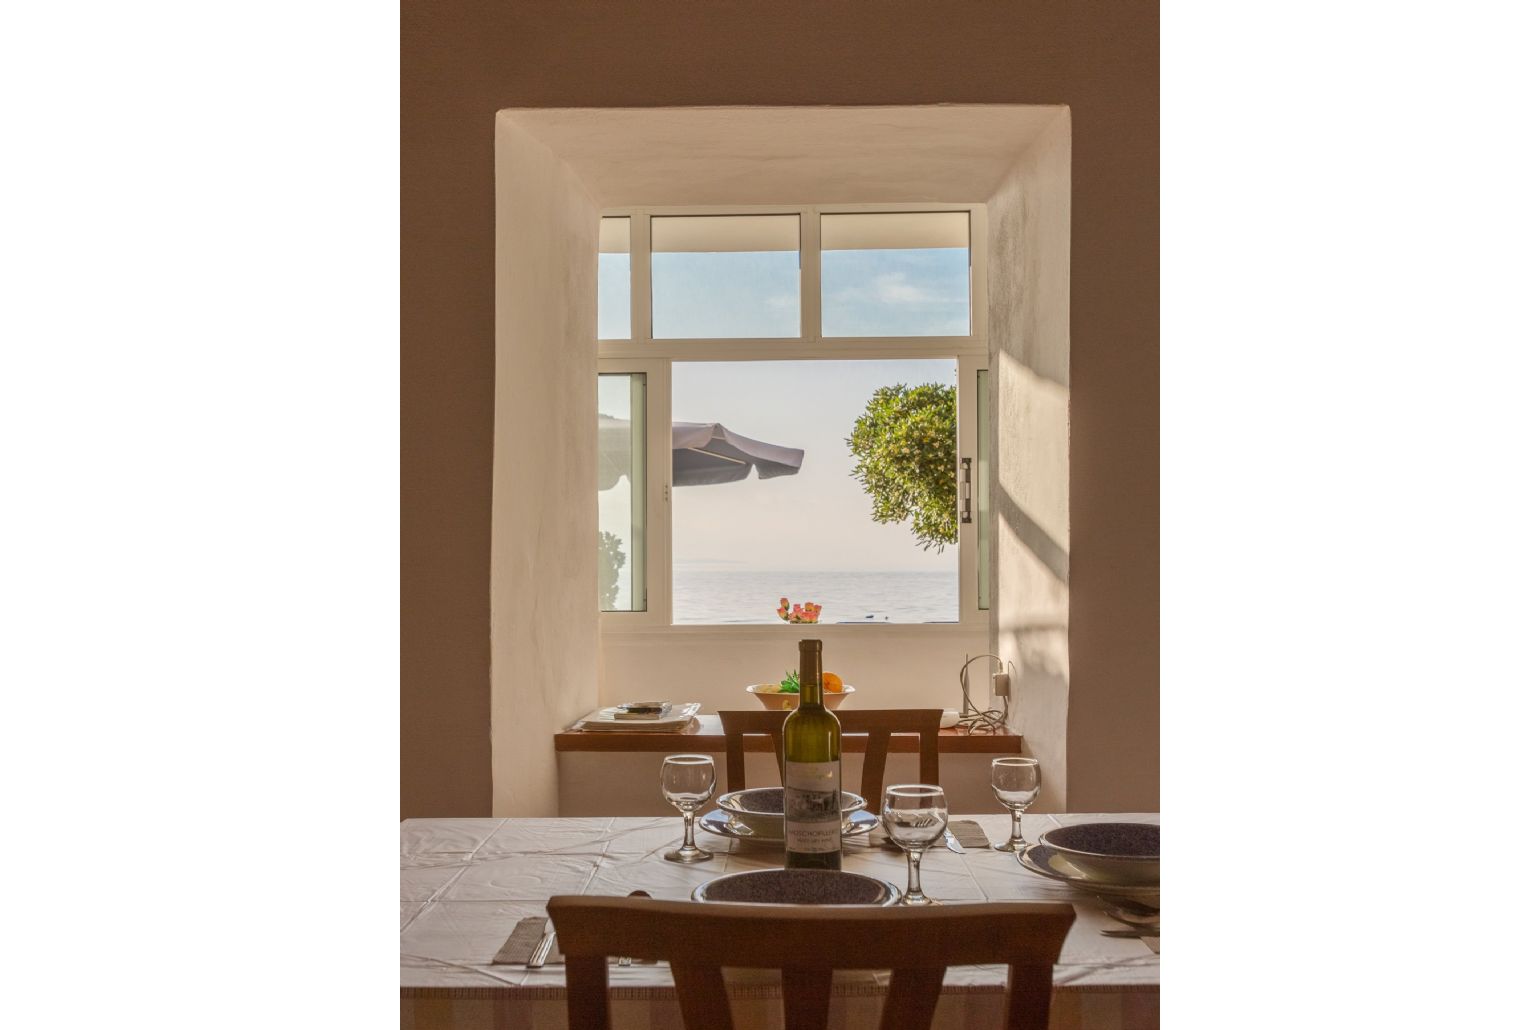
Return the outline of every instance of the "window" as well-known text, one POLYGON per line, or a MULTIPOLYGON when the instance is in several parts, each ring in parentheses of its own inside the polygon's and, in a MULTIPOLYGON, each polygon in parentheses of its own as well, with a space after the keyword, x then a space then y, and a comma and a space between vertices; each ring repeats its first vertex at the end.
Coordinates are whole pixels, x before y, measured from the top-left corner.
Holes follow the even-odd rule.
POLYGON ((646 375, 602 373, 598 378, 599 601, 601 611, 646 611, 646 375))
POLYGON ((822 326, 825 337, 969 336, 970 326, 970 248, 969 215, 965 212, 930 212, 922 213, 828 214, 821 215, 822 326))
MULTIPOLYGON (((672 497, 672 596, 674 623, 776 623, 779 597, 822 604, 821 622, 955 622, 958 615, 957 555, 940 546, 921 547, 908 525, 873 521, 875 499, 855 477, 857 460, 846 441, 873 396, 886 386, 931 384, 956 396, 957 362, 944 360, 676 362, 672 374, 673 424, 722 424, 738 437, 795 450, 799 460, 794 474, 775 474, 782 466, 754 467, 753 456, 721 461, 749 461, 735 480, 690 482, 676 463, 672 497)), ((955 405, 944 426, 948 505, 955 514, 955 405)), ((915 452, 940 440, 916 439, 899 447, 915 452)))
POLYGON ((800 336, 800 232, 798 215, 760 215, 756 216, 659 217, 651 218, 652 263, 652 336, 657 339, 744 338, 783 338, 800 336))
POLYGON ((623 217, 601 218, 598 284, 598 339, 629 339, 631 318, 630 219, 623 217))
POLYGON ((612 240, 623 238, 650 258, 641 268, 616 268, 614 290, 601 285, 600 398, 600 589, 607 626, 779 624, 778 600, 819 603, 822 624, 981 623, 988 600, 985 509, 962 511, 988 491, 959 499, 964 459, 976 485, 986 474, 987 341, 972 328, 984 278, 971 265, 982 208, 949 211, 745 210, 715 213, 684 210, 607 212, 612 240), (629 300, 626 320, 614 309, 629 300))
POLYGON ((991 581, 990 577, 991 557, 989 530, 992 432, 990 393, 990 371, 986 368, 977 370, 975 376, 977 425, 976 430, 976 447, 977 459, 972 478, 973 517, 977 524, 977 608, 984 611, 990 610, 991 581))

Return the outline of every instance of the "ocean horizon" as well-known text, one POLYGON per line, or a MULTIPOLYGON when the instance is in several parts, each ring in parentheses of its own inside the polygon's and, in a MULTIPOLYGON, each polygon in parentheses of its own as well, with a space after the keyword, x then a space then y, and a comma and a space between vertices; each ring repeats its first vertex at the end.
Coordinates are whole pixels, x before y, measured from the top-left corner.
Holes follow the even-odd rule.
POLYGON ((794 604, 811 602, 823 605, 819 623, 893 623, 956 622, 958 618, 958 578, 956 572, 870 571, 778 571, 710 569, 679 566, 673 571, 674 624, 780 624, 776 611, 782 596, 794 604))

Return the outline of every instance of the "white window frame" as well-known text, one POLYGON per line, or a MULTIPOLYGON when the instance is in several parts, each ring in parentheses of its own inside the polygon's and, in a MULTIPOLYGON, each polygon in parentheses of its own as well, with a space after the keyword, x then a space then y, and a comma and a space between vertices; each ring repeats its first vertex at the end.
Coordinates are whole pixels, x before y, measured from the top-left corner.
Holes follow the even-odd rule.
MULTIPOLYGON (((646 373, 648 471, 645 575, 647 606, 643 612, 600 612, 602 632, 665 632, 672 634, 785 632, 779 625, 709 624, 675 625, 672 620, 671 490, 671 364, 682 361, 946 359, 957 361, 957 406, 959 482, 963 457, 973 461, 973 512, 983 485, 977 479, 976 371, 989 367, 986 213, 983 204, 922 203, 914 204, 870 204, 649 207, 604 209, 600 216, 630 218, 631 338, 596 340, 600 373, 646 373), (651 334, 651 217, 675 215, 749 215, 754 214, 800 215, 800 272, 801 336, 794 338, 750 339, 654 339, 651 334), (970 333, 966 336, 916 337, 826 337, 822 336, 820 215, 827 214, 963 212, 970 214, 970 333)), ((977 533, 988 530, 977 522, 962 525, 963 491, 959 489, 958 593, 959 609, 957 623, 912 623, 849 627, 863 633, 882 630, 938 633, 987 630, 989 611, 977 608, 977 533)))

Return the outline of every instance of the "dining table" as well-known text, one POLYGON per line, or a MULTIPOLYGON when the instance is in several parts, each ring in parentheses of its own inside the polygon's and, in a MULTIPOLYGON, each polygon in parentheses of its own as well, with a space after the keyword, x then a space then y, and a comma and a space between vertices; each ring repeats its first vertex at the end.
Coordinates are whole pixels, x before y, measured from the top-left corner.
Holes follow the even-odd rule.
MULTIPOLYGON (((697 843, 715 853, 709 861, 683 866, 662 858, 682 838, 682 820, 673 817, 439 818, 404 820, 401 825, 400 982, 401 1030, 566 1030, 565 971, 559 959, 537 968, 493 962, 521 919, 544 916, 547 899, 566 894, 623 897, 639 889, 658 899, 687 900, 698 885, 725 874, 783 866, 781 848, 722 837, 697 829, 697 843)), ((1077 915, 1054 970, 1050 1030, 1147 1030, 1159 1024, 1159 937, 1104 937, 1103 930, 1127 931, 1096 897, 1023 868, 1014 853, 975 847, 956 853, 938 845, 924 853, 921 869, 924 892, 940 902, 1064 901, 1073 904, 1077 915)), ((667 964, 612 964, 608 968, 613 1027, 671 1030, 684 1027, 667 964)), ((949 966, 933 1027, 957 1029, 1001 1026, 1007 969, 1003 966, 949 966)), ((833 983, 829 1027, 875 1027, 887 984, 886 971, 839 971, 833 983)), ((738 1030, 782 1025, 777 970, 729 970, 727 984, 738 1030)), ((846 838, 841 867, 903 886, 907 874, 904 854, 880 843, 880 827, 872 835, 846 838)), ((1159 823, 1159 814, 1026 814, 1021 823, 1029 841, 1058 826, 1097 821, 1159 823)), ((997 844, 1009 836, 1009 816, 1003 813, 952 816, 952 821, 973 820, 997 844)))

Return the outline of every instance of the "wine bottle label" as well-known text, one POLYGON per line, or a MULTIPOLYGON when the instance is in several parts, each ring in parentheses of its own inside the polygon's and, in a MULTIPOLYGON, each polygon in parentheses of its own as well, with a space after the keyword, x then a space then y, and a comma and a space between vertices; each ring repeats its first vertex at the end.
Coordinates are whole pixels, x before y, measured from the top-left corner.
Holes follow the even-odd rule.
POLYGON ((788 761, 786 765, 785 816, 786 850, 799 853, 822 854, 839 851, 841 846, 841 812, 840 765, 839 761, 814 763, 788 761))

